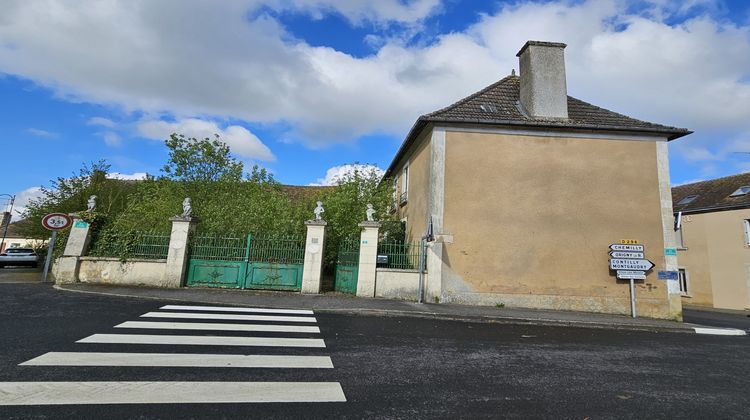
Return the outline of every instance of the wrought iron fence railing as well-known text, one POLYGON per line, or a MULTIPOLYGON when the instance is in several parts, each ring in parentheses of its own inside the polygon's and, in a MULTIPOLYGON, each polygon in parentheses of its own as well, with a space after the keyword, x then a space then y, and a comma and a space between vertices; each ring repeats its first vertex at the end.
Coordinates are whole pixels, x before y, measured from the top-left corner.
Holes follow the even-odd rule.
POLYGON ((200 234, 192 237, 190 243, 190 257, 195 259, 206 260, 239 261, 239 262, 247 260, 249 252, 249 245, 250 235, 226 234, 222 235, 216 234, 200 234))
POLYGON ((414 242, 388 241, 381 241, 378 245, 378 256, 387 256, 387 262, 378 263, 378 267, 398 269, 418 270, 420 259, 420 244, 418 241, 414 242))
POLYGON ((305 245, 305 237, 300 235, 283 235, 262 234, 252 236, 250 248, 250 261, 283 264, 302 264, 304 261, 305 245))
POLYGON ((105 230, 95 233, 92 237, 88 254, 90 256, 107 257, 114 257, 124 259, 132 258, 149 259, 166 259, 169 248, 170 234, 162 232, 143 231, 119 232, 105 230))

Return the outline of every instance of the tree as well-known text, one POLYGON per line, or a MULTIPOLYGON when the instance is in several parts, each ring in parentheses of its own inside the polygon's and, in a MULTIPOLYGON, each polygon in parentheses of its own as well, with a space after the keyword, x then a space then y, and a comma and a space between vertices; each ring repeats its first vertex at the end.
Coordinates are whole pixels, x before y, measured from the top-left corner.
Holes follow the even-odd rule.
POLYGON ((170 179, 180 181, 238 181, 242 179, 243 169, 243 164, 232 157, 228 146, 223 142, 217 133, 214 140, 207 138, 200 140, 193 138, 188 138, 181 134, 173 134, 165 142, 169 152, 169 161, 162 169, 164 176, 170 179))

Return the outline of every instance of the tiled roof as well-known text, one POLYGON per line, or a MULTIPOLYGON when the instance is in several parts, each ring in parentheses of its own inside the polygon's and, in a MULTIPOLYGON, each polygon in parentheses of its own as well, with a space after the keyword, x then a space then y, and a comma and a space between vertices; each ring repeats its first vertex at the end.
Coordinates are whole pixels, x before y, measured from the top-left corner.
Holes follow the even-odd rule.
POLYGON ((734 197, 729 196, 743 186, 750 186, 750 173, 745 173, 712 180, 677 186, 672 189, 673 208, 675 212, 701 212, 715 210, 750 207, 750 193, 734 197), (694 200, 686 204, 678 205, 680 201, 691 196, 697 196, 694 200))
POLYGON ((511 75, 445 108, 419 117, 398 152, 386 173, 387 176, 423 128, 429 123, 479 124, 558 129, 575 129, 617 131, 658 134, 664 135, 670 140, 692 133, 686 129, 662 125, 639 120, 596 106, 572 97, 568 95, 568 119, 554 119, 534 118, 521 111, 519 103, 520 77, 511 75))

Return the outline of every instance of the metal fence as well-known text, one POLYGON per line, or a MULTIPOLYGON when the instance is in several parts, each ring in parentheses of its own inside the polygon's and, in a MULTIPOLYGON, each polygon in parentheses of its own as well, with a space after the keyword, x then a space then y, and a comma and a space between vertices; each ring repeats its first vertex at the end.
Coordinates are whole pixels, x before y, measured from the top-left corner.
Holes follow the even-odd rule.
POLYGON ((106 230, 93 234, 89 250, 88 255, 102 257, 114 257, 124 259, 130 258, 151 259, 166 259, 168 254, 170 237, 170 233, 145 231, 117 232, 106 230))
POLYGON ((387 255, 387 263, 378 263, 379 267, 398 269, 419 270, 420 254, 420 245, 419 241, 413 242, 389 241, 381 241, 378 245, 378 256, 387 255))
POLYGON ((205 260, 246 261, 249 253, 249 242, 252 235, 240 235, 230 234, 226 235, 210 234, 202 234, 191 237, 190 246, 190 258, 205 260))
POLYGON ((252 236, 249 255, 250 261, 255 262, 277 263, 284 264, 303 264, 305 251, 305 237, 300 235, 282 235, 260 234, 252 236))
POLYGON ((355 266, 359 264, 360 244, 360 236, 350 237, 342 239, 339 245, 337 255, 337 259, 336 261, 337 265, 355 266))

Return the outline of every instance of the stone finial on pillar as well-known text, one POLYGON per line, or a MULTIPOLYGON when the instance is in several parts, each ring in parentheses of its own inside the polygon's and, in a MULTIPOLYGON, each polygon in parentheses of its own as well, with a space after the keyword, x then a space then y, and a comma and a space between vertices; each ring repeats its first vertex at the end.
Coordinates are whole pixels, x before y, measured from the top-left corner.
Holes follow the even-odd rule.
POLYGON ((362 297, 375 297, 375 291, 377 255, 379 229, 382 225, 378 222, 372 221, 366 221, 359 224, 362 229, 360 241, 360 250, 357 283, 357 290, 356 295, 362 297))
MULTIPOLYGON (((308 294, 319 294, 321 290, 321 282, 323 258, 325 246, 325 237, 327 222, 321 219, 314 219, 305 222, 307 229, 305 248, 301 293, 308 294)), ((315 216, 319 216, 318 211, 315 216)))
POLYGON ((188 264, 189 238, 194 231, 200 219, 194 216, 176 216, 169 219, 172 223, 165 273, 166 287, 172 287, 177 288, 181 286, 186 274, 188 264))

